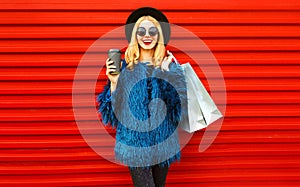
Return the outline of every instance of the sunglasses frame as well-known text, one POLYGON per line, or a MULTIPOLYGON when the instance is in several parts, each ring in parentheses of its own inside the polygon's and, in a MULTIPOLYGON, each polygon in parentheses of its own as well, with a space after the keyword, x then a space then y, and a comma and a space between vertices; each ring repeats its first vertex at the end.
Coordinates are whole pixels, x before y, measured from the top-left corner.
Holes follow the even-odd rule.
POLYGON ((141 37, 145 36, 148 31, 149 36, 153 37, 157 35, 158 35, 159 31, 158 31, 157 27, 150 27, 147 31, 145 27, 138 27, 137 32, 136 30, 136 35, 140 36, 141 37), (140 34, 141 30, 140 32, 139 29, 143 29, 143 34, 140 34), (152 32, 151 29, 152 29, 155 28, 155 31, 152 32))

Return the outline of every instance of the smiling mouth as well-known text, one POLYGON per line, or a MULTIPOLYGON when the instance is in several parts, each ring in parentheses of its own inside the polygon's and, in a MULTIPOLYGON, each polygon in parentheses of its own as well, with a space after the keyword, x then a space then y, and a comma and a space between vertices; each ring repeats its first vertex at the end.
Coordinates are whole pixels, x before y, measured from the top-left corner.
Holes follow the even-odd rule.
POLYGON ((150 45, 152 42, 152 40, 145 40, 142 42, 146 45, 150 45))

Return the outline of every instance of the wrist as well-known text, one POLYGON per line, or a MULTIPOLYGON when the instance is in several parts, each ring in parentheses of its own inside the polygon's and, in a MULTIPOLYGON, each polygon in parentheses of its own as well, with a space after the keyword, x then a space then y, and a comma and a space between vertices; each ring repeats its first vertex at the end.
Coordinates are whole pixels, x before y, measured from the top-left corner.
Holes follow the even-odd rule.
POLYGON ((110 85, 111 91, 112 94, 113 90, 114 92, 117 86, 117 83, 112 83, 111 81, 111 87, 110 85))

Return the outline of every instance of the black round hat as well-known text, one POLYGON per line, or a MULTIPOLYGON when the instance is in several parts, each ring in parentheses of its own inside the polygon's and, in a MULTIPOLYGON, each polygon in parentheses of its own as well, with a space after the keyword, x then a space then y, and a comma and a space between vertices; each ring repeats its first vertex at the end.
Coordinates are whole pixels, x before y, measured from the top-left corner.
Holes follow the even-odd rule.
POLYGON ((160 11, 154 8, 150 7, 144 7, 137 9, 130 14, 126 22, 125 30, 126 38, 130 43, 132 32, 134 25, 139 18, 143 16, 150 16, 154 18, 160 23, 163 33, 164 41, 165 45, 169 42, 170 36, 170 27, 169 22, 166 16, 160 11))

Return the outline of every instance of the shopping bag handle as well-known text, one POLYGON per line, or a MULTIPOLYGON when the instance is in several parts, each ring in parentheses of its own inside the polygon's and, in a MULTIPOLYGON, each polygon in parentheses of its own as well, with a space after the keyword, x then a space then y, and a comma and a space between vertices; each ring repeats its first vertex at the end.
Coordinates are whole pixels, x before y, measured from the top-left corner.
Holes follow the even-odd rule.
POLYGON ((172 58, 176 64, 179 64, 177 60, 172 53, 168 50, 167 49, 167 54, 172 57, 172 58))

